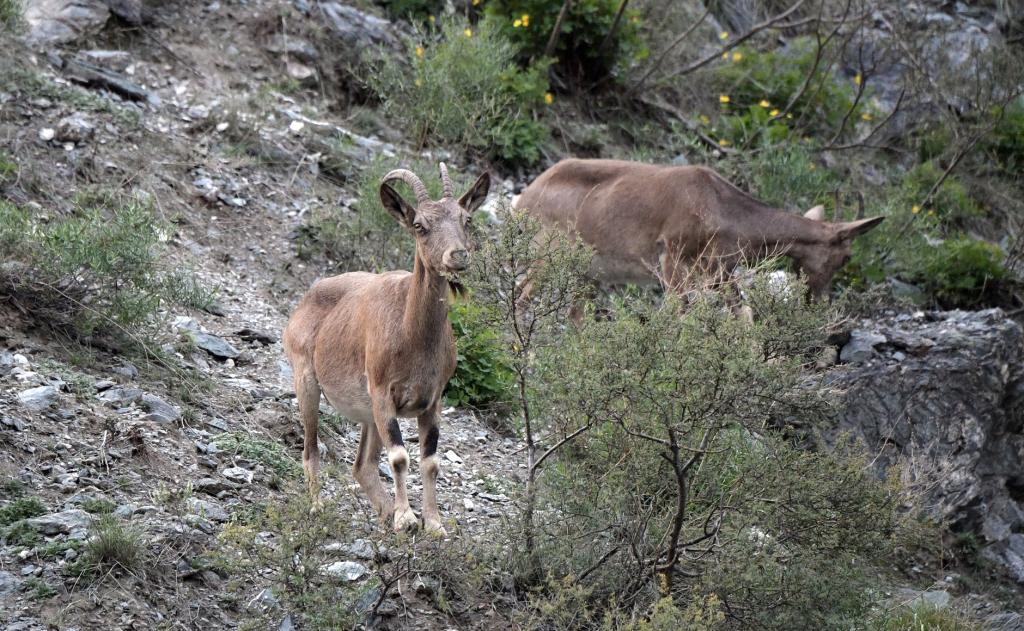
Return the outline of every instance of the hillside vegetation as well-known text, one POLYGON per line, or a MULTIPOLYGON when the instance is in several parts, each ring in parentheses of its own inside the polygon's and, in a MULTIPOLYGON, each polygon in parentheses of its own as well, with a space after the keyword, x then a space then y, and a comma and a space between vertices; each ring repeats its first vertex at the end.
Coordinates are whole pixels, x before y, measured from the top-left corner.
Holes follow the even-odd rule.
MULTIPOLYGON (((853 364, 922 353, 939 342, 885 338, 849 355, 871 318, 925 321, 924 311, 1002 309, 983 316, 1001 321, 1024 314, 1024 12, 1013 3, 886 2, 879 0, 564 0, 424 0, 140 2, 0 0, 0 604, 13 629, 110 628, 667 630, 672 629, 1022 629, 1019 571, 983 551, 1020 535, 975 528, 976 505, 944 513, 927 498, 962 462, 928 473, 906 443, 886 469, 878 461, 897 439, 870 446, 835 431, 845 393, 834 386, 853 364), (459 195, 485 170, 493 175, 492 199, 469 223, 476 249, 449 311, 458 346, 458 368, 445 393, 439 496, 447 537, 393 533, 377 519, 350 477, 360 431, 325 403, 320 407, 326 507, 312 516, 301 469, 302 434, 279 332, 313 280, 336 272, 411 269, 415 242, 379 201, 380 178, 395 167, 411 168, 437 197, 440 160, 450 165, 459 195), (858 239, 827 300, 806 302, 804 278, 778 288, 784 258, 750 263, 747 277, 718 284, 694 274, 684 296, 633 287, 602 292, 588 279, 591 249, 511 211, 511 199, 546 168, 569 155, 710 166, 759 199, 794 214, 822 204, 830 221, 884 215, 882 226, 858 239), (733 314, 735 294, 751 309, 753 324, 733 314), (519 300, 527 271, 534 290, 528 305, 519 300)), ((975 445, 978 428, 970 408, 941 431, 975 445)), ((1010 394, 992 407, 1007 410, 1008 450, 1020 435, 1010 394)), ((411 458, 420 459, 414 421, 402 420, 411 458)), ((1008 361, 999 382, 1011 392, 1021 377, 1008 361)), ((1016 502, 1021 487, 1011 475, 999 491, 1016 502)), ((421 497, 416 465, 410 497, 421 497)), ((998 328, 1011 341, 1018 324, 998 328)))

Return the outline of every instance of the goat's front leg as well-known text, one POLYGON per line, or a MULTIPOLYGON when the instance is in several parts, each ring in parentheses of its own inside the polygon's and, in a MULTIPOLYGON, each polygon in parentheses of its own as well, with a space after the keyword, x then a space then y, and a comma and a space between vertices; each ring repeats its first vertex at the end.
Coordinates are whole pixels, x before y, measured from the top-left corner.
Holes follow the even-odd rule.
POLYGON ((415 530, 420 522, 408 503, 406 481, 409 464, 409 456, 404 444, 394 405, 389 393, 381 393, 382 396, 374 396, 374 423, 383 442, 392 471, 394 480, 394 531, 415 530))
POLYGON ((425 530, 443 537, 447 534, 442 525, 437 504, 436 487, 436 481, 440 466, 440 460, 437 454, 437 448, 439 436, 440 416, 437 405, 417 418, 421 449, 420 458, 420 470, 423 486, 423 503, 422 510, 425 530))

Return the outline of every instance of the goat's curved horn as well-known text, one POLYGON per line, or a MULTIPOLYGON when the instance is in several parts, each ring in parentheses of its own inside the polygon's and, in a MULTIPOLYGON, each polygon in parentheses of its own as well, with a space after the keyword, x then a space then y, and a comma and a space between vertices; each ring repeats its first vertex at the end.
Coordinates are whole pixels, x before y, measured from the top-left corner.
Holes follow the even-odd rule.
POLYGON ((401 180, 407 184, 412 188, 418 203, 430 201, 429 193, 421 179, 412 172, 406 169, 396 169, 391 171, 382 178, 382 183, 395 179, 401 180))
POLYGON ((448 198, 454 198, 453 189, 453 185, 449 175, 447 167, 444 162, 440 162, 439 165, 440 172, 443 188, 443 197, 448 198))

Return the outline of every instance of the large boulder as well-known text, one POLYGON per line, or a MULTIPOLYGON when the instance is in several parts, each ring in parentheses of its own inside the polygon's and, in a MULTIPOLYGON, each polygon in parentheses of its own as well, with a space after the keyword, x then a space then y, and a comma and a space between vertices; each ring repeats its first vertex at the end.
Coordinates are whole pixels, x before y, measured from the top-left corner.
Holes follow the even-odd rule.
POLYGON ((110 10, 107 4, 100 0, 29 0, 25 6, 24 17, 28 27, 26 37, 29 43, 39 45, 50 45, 68 43, 83 36, 96 33, 105 25, 110 15, 110 10))
POLYGON ((829 374, 828 382, 842 392, 843 410, 828 434, 831 442, 846 434, 864 442, 874 457, 872 462, 880 474, 895 466, 907 482, 924 492, 926 505, 940 518, 948 521, 954 530, 975 532, 986 547, 983 554, 1003 565, 1016 579, 1024 583, 1024 537, 1014 534, 1024 530, 1024 390, 1024 333, 1021 326, 996 309, 976 312, 921 312, 862 322, 850 338, 857 352, 847 349, 840 355, 850 360, 829 374))

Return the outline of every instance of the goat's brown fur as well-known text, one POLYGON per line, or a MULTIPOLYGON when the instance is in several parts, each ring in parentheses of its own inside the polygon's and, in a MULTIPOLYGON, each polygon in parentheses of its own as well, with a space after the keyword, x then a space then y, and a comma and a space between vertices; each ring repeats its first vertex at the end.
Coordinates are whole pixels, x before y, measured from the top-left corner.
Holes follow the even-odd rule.
POLYGON ((443 532, 437 506, 435 484, 439 466, 436 450, 442 393, 456 366, 456 348, 447 315, 448 273, 464 269, 468 261, 466 229, 469 214, 485 200, 490 182, 486 172, 459 201, 450 196, 451 183, 442 164, 446 195, 439 202, 427 199, 425 187, 408 171, 396 171, 386 176, 380 191, 383 204, 416 238, 416 255, 413 272, 393 271, 380 274, 354 272, 320 280, 307 292, 290 319, 283 336, 285 350, 294 372, 295 388, 304 430, 304 465, 308 487, 316 509, 319 503, 319 456, 317 434, 320 394, 345 417, 362 425, 362 433, 352 472, 376 510, 386 519, 393 514, 395 530, 416 528, 419 522, 408 501, 405 484, 409 461, 396 418, 417 417, 420 436, 427 437, 420 463, 423 480, 423 517, 426 530, 443 532), (377 474, 378 457, 384 446, 394 475, 394 501, 387 495, 377 474), (386 182, 396 177, 412 183, 417 195, 417 207, 406 202, 386 182))
POLYGON ((853 239, 881 223, 882 217, 835 223, 822 221, 822 207, 815 207, 802 216, 778 210, 748 195, 709 168, 697 166, 662 166, 622 161, 568 159, 546 170, 526 189, 515 204, 549 227, 577 234, 595 250, 591 273, 598 280, 607 284, 661 282, 675 289, 687 275, 687 268, 699 261, 705 266, 712 264, 727 274, 743 258, 753 259, 780 253, 792 258, 807 278, 811 295, 820 296, 828 292, 833 275, 849 260, 853 239))

